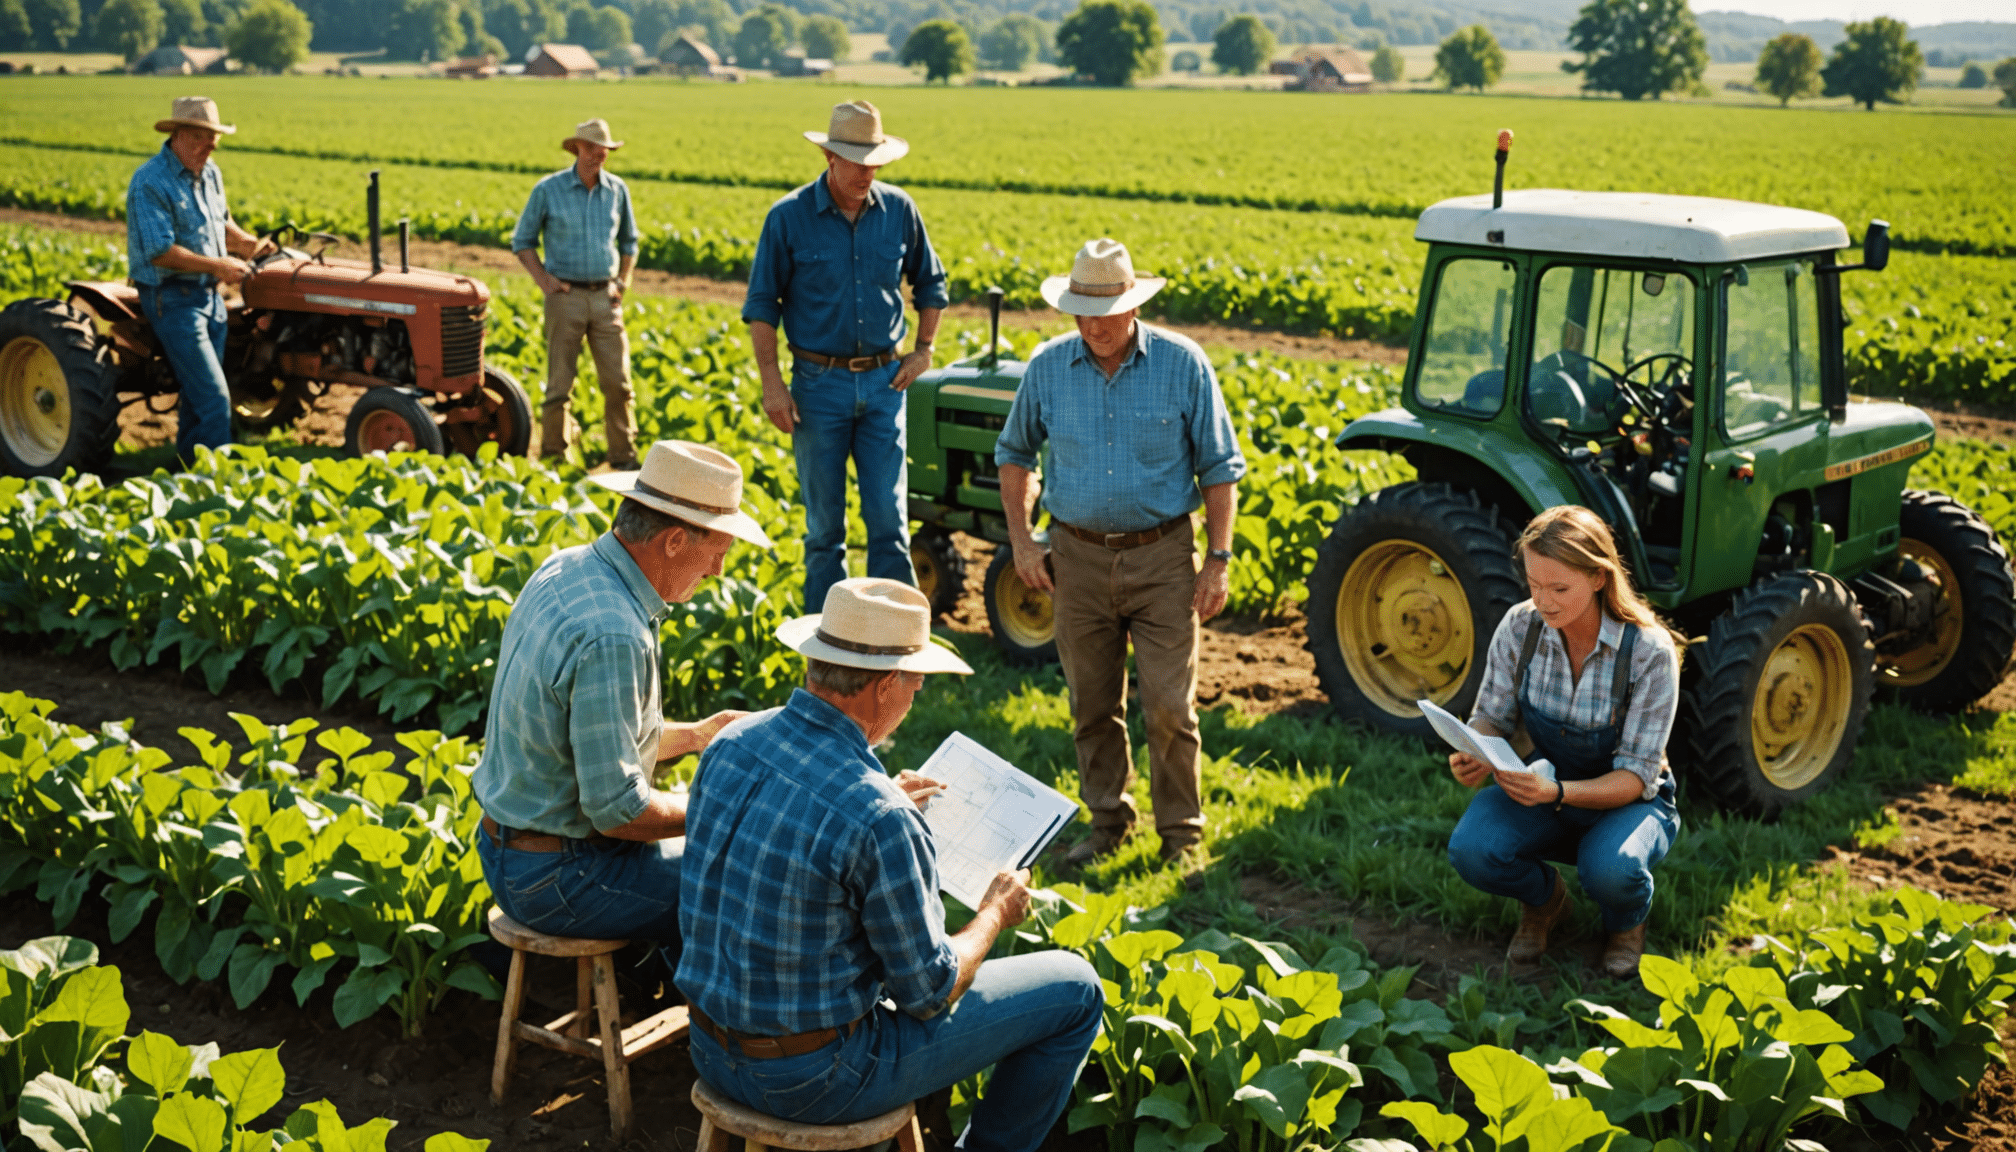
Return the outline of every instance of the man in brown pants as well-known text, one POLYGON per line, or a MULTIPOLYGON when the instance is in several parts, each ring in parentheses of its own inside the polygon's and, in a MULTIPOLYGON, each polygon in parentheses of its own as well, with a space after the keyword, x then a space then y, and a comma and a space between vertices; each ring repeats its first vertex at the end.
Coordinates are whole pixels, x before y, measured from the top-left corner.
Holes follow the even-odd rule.
POLYGON ((635 266, 638 232, 627 184, 603 167, 608 155, 623 144, 611 138, 606 120, 583 121, 561 146, 576 156, 575 164, 538 181, 514 230, 512 249, 544 295, 548 374, 541 415, 540 456, 558 458, 568 442, 569 407, 582 340, 589 344, 604 399, 608 466, 616 472, 638 469, 631 390, 621 304, 635 266))
POLYGON ((1128 792, 1135 774, 1125 721, 1127 647, 1131 639, 1150 752, 1150 791, 1163 861, 1174 861, 1199 844, 1202 834, 1198 723, 1195 705, 1198 624, 1221 611, 1227 598, 1237 481, 1246 469, 1214 372, 1200 348, 1185 337, 1138 322, 1138 307, 1164 285, 1162 278, 1136 277, 1126 248, 1109 238, 1091 241, 1078 253, 1069 276, 1046 279, 1041 290, 1051 305, 1076 318, 1078 332, 1047 341, 1030 359, 996 450, 1016 569, 1024 584, 1053 594, 1058 650, 1070 691, 1083 800, 1091 811, 1094 834, 1066 855, 1069 863, 1089 863, 1115 850, 1132 830, 1137 813, 1128 792), (1029 531, 1038 447, 1047 439, 1051 456, 1042 498, 1052 518, 1047 547, 1029 531), (1208 549, 1203 565, 1197 564, 1193 513, 1203 505, 1208 549))

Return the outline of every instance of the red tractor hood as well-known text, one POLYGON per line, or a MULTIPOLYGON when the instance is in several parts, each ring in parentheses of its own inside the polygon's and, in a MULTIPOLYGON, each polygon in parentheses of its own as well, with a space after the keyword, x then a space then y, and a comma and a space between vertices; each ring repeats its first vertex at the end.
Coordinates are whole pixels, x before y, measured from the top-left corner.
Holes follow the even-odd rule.
POLYGON ((367 262, 336 259, 319 262, 307 259, 283 259, 267 265, 244 283, 243 292, 247 307, 276 310, 339 313, 406 318, 445 306, 483 310, 490 296, 487 285, 465 276, 417 268, 402 272, 390 268, 374 274, 367 262))

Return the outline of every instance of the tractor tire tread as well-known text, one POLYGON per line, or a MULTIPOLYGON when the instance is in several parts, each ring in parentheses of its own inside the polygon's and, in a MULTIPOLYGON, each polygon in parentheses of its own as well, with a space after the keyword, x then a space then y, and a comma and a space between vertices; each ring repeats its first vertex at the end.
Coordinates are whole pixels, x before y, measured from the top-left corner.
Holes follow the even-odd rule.
POLYGON ((2016 667, 2016 574, 2012 574, 2010 555, 1986 520, 1958 499, 1939 491, 1906 490, 1902 495, 1901 534, 1938 548, 1963 588, 1965 625, 1960 647, 1945 670, 1925 684, 1890 690, 1901 703, 1928 712, 1958 712, 1988 694, 2016 667), (1926 539, 1935 534, 1943 539, 1926 539))
POLYGON ((89 315, 65 302, 50 298, 32 298, 16 301, 0 310, 0 346, 23 334, 39 338, 59 362, 69 389, 72 432, 64 451, 49 465, 32 466, 16 459, 0 441, 0 455, 10 472, 23 475, 59 477, 71 467, 83 473, 102 468, 110 459, 119 436, 118 370, 109 341, 101 339, 89 315))
POLYGON ((934 619, 946 616, 956 607, 965 590, 966 560, 959 552, 950 532, 926 527, 919 529, 913 539, 913 545, 922 547, 940 572, 940 580, 931 599, 931 611, 934 619))

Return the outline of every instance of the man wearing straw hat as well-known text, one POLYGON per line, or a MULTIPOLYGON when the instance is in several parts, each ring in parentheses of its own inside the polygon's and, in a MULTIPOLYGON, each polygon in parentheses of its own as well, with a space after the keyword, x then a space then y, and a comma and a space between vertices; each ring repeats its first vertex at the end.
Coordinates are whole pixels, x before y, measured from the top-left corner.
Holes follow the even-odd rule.
POLYGON ((129 272, 139 291, 142 310, 161 344, 180 389, 177 450, 184 463, 193 459, 195 447, 221 448, 232 440, 230 395, 221 362, 226 343, 226 309, 219 285, 241 283, 251 270, 247 262, 274 248, 231 220, 219 167, 210 159, 223 135, 235 134, 235 126, 221 123, 215 101, 198 96, 175 98, 170 117, 156 122, 155 130, 169 134, 161 150, 135 171, 127 196, 129 272))
POLYGON ((592 354, 603 398, 607 462, 612 471, 637 469, 627 342, 620 306, 631 281, 638 245, 638 231, 627 184, 604 168, 607 157, 624 143, 613 139, 605 119, 583 121, 560 146, 575 155, 575 164, 537 181, 514 231, 511 248, 543 293, 548 366, 541 418, 539 455, 558 459, 566 450, 570 420, 568 408, 584 337, 592 354))
POLYGON ((942 310, 949 303, 944 269, 935 255, 916 206, 903 191, 874 179, 879 168, 907 154, 908 142, 883 132, 879 110, 862 100, 835 106, 828 131, 803 133, 826 153, 826 173, 775 202, 761 231, 744 308, 763 385, 763 410, 778 429, 791 436, 806 516, 807 611, 817 610, 830 586, 845 576, 847 460, 855 461, 867 542, 866 574, 914 582, 909 554, 904 389, 933 363, 932 349, 942 310), (907 356, 899 349, 907 327, 900 282, 909 279, 918 316, 916 343, 907 356), (780 322, 793 358, 792 383, 787 390, 776 353, 780 322))
POLYGON ((734 460, 711 448, 678 440, 654 443, 640 472, 600 474, 595 480, 624 496, 610 531, 588 545, 562 550, 547 559, 526 584, 506 623, 486 725, 484 753, 472 781, 484 813, 477 845, 485 876, 502 911, 534 930, 571 937, 632 939, 677 949, 677 895, 687 807, 679 795, 652 787, 653 765, 701 750, 739 712, 723 712, 696 723, 667 722, 660 714, 659 626, 673 603, 689 600, 704 579, 721 573, 723 556, 736 539, 768 549, 772 542, 740 505, 742 470, 734 460))
POLYGON ((1055 950, 982 962, 1000 933, 1025 919, 1029 903, 1025 872, 997 874, 970 923, 956 933, 945 933, 935 846, 919 809, 941 786, 908 772, 892 780, 871 749, 899 726, 929 673, 970 673, 960 657, 931 643, 929 600, 905 582, 863 576, 835 582, 824 597, 824 612, 787 622, 777 636, 807 658, 806 684, 784 706, 733 724, 705 752, 691 798, 692 827, 682 881, 681 928, 687 943, 676 978, 695 1022, 690 1053, 699 1076, 722 1093, 774 1117, 813 1124, 852 1123, 920 1099, 991 1066, 994 1073, 959 1144, 968 1152, 1034 1152, 1060 1116, 1101 1021, 1103 989, 1096 971, 1073 953, 1055 950))
POLYGON ((1237 481, 1246 469, 1212 366, 1194 341, 1138 321, 1138 309, 1166 283, 1162 278, 1136 276, 1125 245, 1099 238, 1078 251, 1069 276, 1051 277, 1040 287, 1046 301, 1076 319, 1077 332, 1046 341, 1029 361, 995 451, 1017 574, 1031 588, 1053 592, 1058 653, 1070 690, 1082 798, 1092 813, 1093 833, 1066 857, 1082 865, 1112 852, 1131 832, 1137 815, 1129 793, 1134 763, 1125 722, 1127 646, 1133 645, 1138 695, 1149 747, 1150 791, 1163 861, 1174 861, 1200 843, 1204 821, 1200 799, 1198 718, 1194 706, 1199 622, 1222 610, 1227 596, 1237 481), (1041 497, 1052 518, 1047 544, 1036 542, 1029 528, 1038 448, 1047 439, 1052 450, 1041 497), (1201 504, 1206 514, 1207 557, 1198 565, 1192 516, 1201 504))

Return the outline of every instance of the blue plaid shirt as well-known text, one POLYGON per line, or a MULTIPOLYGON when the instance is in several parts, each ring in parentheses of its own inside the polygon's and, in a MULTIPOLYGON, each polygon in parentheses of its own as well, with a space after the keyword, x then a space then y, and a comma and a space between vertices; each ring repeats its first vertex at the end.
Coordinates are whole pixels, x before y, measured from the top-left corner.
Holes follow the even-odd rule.
POLYGON ((191 173, 165 142, 160 151, 137 169, 129 185, 126 202, 129 274, 137 284, 160 286, 165 280, 202 280, 201 274, 172 272, 151 263, 176 244, 200 256, 219 258, 227 255, 225 225, 229 218, 221 172, 214 161, 207 161, 200 173, 191 173))
POLYGON ((915 203, 896 187, 874 181, 858 219, 851 224, 836 206, 823 176, 777 200, 765 218, 752 268, 742 318, 782 327, 789 341, 814 352, 839 357, 871 355, 898 347, 907 330, 900 281, 909 278, 918 310, 946 307, 949 302, 944 268, 935 255, 915 203))
POLYGON ((650 767, 655 764, 662 728, 659 674, 659 624, 670 609, 613 534, 605 533, 591 544, 559 551, 540 565, 514 605, 504 631, 486 726, 484 752, 472 779, 476 795, 485 812, 504 827, 581 838, 626 824, 643 814, 651 796, 650 767))
POLYGON ((946 938, 933 840, 917 808, 888 777, 854 720, 808 691, 799 688, 784 707, 746 718, 725 729, 706 749, 692 787, 680 895, 680 930, 685 943, 675 983, 688 1000, 722 1027, 748 1034, 778 1036, 840 1026, 865 1015, 884 995, 913 1016, 927 1017, 943 1010, 958 978, 958 961, 946 938))
POLYGON ((511 246, 514 252, 539 247, 544 237, 542 264, 553 276, 565 280, 591 281, 616 277, 622 255, 634 255, 638 249, 638 230, 627 184, 605 169, 599 175, 596 188, 588 189, 572 166, 538 180, 514 229, 511 246))
POLYGON ((1059 521, 1094 532, 1139 532, 1196 510, 1202 503, 1200 488, 1237 481, 1247 471, 1223 397, 1208 359, 1193 340, 1137 321, 1135 345, 1110 380, 1102 371, 1076 331, 1046 341, 1030 358, 995 450, 996 463, 1036 470, 1039 445, 1048 439, 1050 456, 1042 490, 1043 505, 1059 521))

